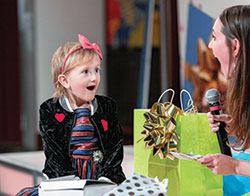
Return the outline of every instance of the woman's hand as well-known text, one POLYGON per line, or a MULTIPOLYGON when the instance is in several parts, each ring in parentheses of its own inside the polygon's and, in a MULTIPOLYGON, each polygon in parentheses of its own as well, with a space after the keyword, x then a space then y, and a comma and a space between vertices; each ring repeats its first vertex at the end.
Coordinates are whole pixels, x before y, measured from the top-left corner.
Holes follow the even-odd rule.
POLYGON ((207 113, 209 123, 211 128, 214 133, 216 133, 219 129, 220 122, 225 122, 225 124, 231 120, 231 116, 226 114, 217 115, 213 115, 209 112, 210 113, 207 113))
POLYGON ((222 154, 208 154, 198 159, 197 161, 204 165, 206 165, 214 174, 219 175, 232 175, 236 174, 236 169, 238 164, 238 160, 226 155, 222 154))
POLYGON ((222 154, 208 154, 198 159, 197 161, 206 166, 215 174, 218 175, 240 175, 250 177, 250 161, 247 161, 233 158, 229 156, 222 154))

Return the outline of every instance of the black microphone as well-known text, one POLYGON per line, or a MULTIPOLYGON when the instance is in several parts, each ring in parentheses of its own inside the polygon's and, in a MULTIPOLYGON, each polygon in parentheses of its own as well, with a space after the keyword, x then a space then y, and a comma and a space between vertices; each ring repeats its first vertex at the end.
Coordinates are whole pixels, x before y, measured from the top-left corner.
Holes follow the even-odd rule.
MULTIPOLYGON (((206 92, 205 97, 209 104, 211 113, 213 115, 219 115, 222 113, 220 101, 220 96, 221 96, 218 90, 216 89, 210 89, 206 92)), ((227 132, 225 130, 225 123, 220 121, 219 130, 216 132, 218 140, 221 152, 223 154, 230 156, 232 156, 230 148, 227 144, 228 142, 227 132)))

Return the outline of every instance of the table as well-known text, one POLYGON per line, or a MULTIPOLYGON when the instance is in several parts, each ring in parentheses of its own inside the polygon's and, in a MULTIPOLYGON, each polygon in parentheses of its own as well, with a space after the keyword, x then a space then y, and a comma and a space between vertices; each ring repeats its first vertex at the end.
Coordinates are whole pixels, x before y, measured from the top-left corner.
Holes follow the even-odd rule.
MULTIPOLYGON (((42 172, 43 167, 45 158, 43 151, 32 151, 28 152, 2 153, 0 155, 0 195, 5 196, 10 196, 14 195, 21 189, 25 187, 31 187, 40 183, 42 179, 44 179, 42 172)), ((124 145, 124 159, 122 165, 125 175, 128 177, 132 175, 134 170, 133 149, 133 145, 124 145)))

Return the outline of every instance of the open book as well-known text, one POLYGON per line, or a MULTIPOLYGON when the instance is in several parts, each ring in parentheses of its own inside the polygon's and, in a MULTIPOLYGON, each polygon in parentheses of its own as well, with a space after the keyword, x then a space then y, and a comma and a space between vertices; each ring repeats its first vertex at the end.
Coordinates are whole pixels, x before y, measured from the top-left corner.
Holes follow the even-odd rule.
POLYGON ((63 196, 73 196, 71 195, 78 196, 90 196, 94 195, 97 196, 101 196, 107 192, 113 189, 117 186, 116 184, 110 181, 104 180, 92 180, 88 179, 84 180, 74 176, 66 176, 64 177, 60 177, 52 179, 42 181, 40 184, 39 189, 39 196, 54 196, 58 195, 63 196))

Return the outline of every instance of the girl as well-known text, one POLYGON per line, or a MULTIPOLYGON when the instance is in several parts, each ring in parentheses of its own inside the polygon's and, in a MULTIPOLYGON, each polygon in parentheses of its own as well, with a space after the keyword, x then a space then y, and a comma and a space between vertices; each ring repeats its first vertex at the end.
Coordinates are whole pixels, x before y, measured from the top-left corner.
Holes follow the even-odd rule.
MULTIPOLYGON (((53 82, 56 90, 54 96, 40 105, 40 131, 42 139, 44 152, 46 157, 43 173, 49 178, 54 178, 73 174, 83 179, 99 179, 101 176, 107 178, 116 183, 120 183, 125 180, 125 176, 122 170, 121 165, 123 157, 123 136, 120 124, 118 119, 116 103, 113 99, 107 97, 95 95, 100 82, 100 66, 102 59, 102 55, 98 45, 90 43, 86 37, 79 35, 79 43, 67 43, 58 48, 51 61, 53 82)), ((37 187, 31 189, 27 188, 22 190, 18 195, 33 195, 37 191, 37 187)))

